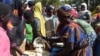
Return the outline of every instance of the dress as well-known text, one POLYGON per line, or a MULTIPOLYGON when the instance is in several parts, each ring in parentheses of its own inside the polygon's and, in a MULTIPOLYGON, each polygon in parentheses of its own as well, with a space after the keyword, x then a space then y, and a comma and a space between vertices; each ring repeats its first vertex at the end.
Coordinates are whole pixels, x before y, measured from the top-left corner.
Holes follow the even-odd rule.
POLYGON ((63 50, 59 53, 58 54, 57 56, 68 56, 66 55, 73 56, 85 56, 83 55, 88 56, 92 56, 92 50, 91 46, 88 45, 88 46, 82 49, 75 50, 74 52, 71 52, 75 49, 76 45, 77 47, 79 43, 87 37, 87 36, 79 27, 76 23, 71 23, 73 22, 70 23, 64 27, 60 34, 63 36, 65 35, 67 37, 63 38, 64 46, 63 50), (76 31, 77 30, 79 31, 76 31), (77 33, 78 32, 80 33, 77 33), (67 34, 68 34, 68 35, 67 36, 67 34), (77 34, 78 34, 78 35, 77 36, 77 34), (78 36, 79 36, 79 37, 78 38, 78 36))

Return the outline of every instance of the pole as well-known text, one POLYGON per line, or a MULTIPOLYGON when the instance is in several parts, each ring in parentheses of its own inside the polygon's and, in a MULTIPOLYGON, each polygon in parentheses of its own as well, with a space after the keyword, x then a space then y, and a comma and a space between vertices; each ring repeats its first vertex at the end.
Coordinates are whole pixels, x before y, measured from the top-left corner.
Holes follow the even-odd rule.
POLYGON ((90 9, 90 0, 88 0, 88 9, 90 9))

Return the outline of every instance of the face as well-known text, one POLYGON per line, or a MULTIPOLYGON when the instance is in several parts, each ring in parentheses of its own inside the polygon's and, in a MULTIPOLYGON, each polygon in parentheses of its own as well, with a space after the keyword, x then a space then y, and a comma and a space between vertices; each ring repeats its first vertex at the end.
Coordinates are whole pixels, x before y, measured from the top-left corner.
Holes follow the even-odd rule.
POLYGON ((10 14, 9 14, 6 16, 2 17, 2 19, 3 23, 7 24, 8 23, 10 14))
POLYGON ((48 16, 52 16, 53 14, 53 10, 48 10, 46 11, 48 16))
POLYGON ((33 6, 32 5, 31 10, 34 11, 35 7, 33 6))
POLYGON ((7 29, 7 24, 9 20, 9 14, 6 16, 1 17, 1 21, 3 26, 1 26, 5 29, 7 29))
POLYGON ((27 4, 23 4, 22 9, 24 12, 26 10, 27 6, 27 4))
POLYGON ((64 23, 69 22, 69 20, 71 16, 71 10, 67 10, 69 11, 64 11, 64 14, 58 16, 59 20, 59 21, 64 23))
POLYGON ((54 15, 57 15, 57 9, 54 9, 53 12, 54 15))
POLYGON ((71 15, 71 10, 69 10, 65 11, 66 16, 65 14, 66 17, 70 17, 71 15))
POLYGON ((100 12, 100 8, 97 8, 96 11, 98 14, 100 12))
POLYGON ((29 7, 31 11, 34 11, 35 7, 33 6, 31 6, 29 7))
POLYGON ((81 10, 84 11, 85 10, 85 6, 83 5, 81 5, 81 10))
POLYGON ((32 21, 33 17, 32 17, 28 19, 26 19, 26 23, 30 24, 32 21))

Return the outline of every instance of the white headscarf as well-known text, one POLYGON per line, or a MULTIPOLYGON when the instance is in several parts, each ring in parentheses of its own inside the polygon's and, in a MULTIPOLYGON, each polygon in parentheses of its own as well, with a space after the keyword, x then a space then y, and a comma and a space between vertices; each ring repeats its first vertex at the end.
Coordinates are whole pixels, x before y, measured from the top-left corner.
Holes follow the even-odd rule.
POLYGON ((87 10, 87 4, 85 3, 80 4, 84 6, 85 6, 85 10, 87 10))
POLYGON ((85 10, 84 11, 80 11, 79 13, 79 17, 83 15, 87 12, 89 12, 90 15, 92 13, 88 10, 87 9, 87 4, 85 3, 80 4, 84 6, 85 6, 85 10))

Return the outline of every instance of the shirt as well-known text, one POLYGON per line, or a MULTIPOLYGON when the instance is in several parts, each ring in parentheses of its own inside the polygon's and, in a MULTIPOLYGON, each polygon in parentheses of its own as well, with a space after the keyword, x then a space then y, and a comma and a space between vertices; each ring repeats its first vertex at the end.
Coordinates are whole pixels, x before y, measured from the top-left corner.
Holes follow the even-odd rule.
POLYGON ((32 42, 33 35, 32 28, 31 24, 27 24, 26 22, 26 38, 31 44, 32 42))
POLYGON ((54 35, 56 32, 56 30, 58 26, 59 22, 57 16, 53 15, 49 17, 50 16, 46 15, 45 18, 46 23, 45 21, 46 29, 46 36, 49 37, 55 36, 54 35))
POLYGON ((0 28, 0 56, 10 56, 10 41, 7 35, 5 30, 1 27, 0 28))

